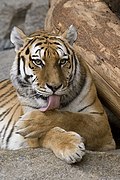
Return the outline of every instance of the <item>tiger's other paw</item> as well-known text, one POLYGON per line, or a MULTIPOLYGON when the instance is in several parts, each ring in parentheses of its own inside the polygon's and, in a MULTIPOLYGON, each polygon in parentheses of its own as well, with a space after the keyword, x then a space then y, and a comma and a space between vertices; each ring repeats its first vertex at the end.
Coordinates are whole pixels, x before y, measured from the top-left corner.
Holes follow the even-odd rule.
POLYGON ((80 162, 82 158, 85 154, 85 146, 83 140, 83 138, 78 134, 72 131, 66 131, 61 128, 57 127, 53 128, 52 130, 54 134, 53 137, 49 134, 50 136, 48 137, 52 139, 50 141, 52 151, 53 151, 56 156, 62 160, 66 161, 68 164, 77 163, 75 162, 80 162))

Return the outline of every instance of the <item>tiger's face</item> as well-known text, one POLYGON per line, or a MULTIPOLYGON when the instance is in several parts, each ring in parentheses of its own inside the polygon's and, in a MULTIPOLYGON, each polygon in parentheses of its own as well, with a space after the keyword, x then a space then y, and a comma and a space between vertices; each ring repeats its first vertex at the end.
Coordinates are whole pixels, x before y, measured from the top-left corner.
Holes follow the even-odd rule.
POLYGON ((67 40, 63 37, 53 35, 43 32, 38 32, 34 33, 27 37, 19 28, 14 28, 11 35, 11 39, 12 43, 14 43, 17 56, 16 55, 16 60, 13 66, 12 70, 13 82, 20 95, 20 88, 22 92, 21 95, 25 94, 30 96, 34 94, 34 97, 36 97, 38 104, 43 107, 50 103, 54 105, 57 102, 51 102, 54 101, 58 101, 58 97, 62 99, 62 103, 65 104, 72 99, 77 93, 73 96, 73 89, 75 86, 76 79, 78 81, 77 77, 79 76, 79 70, 78 66, 79 64, 73 49, 71 45, 75 41, 76 37, 75 30, 73 26, 67 34, 67 40), (17 85, 16 87, 15 82, 17 78, 17 85), (13 73, 13 70, 15 70, 15 73, 13 73), (51 97, 51 101, 49 100, 51 97), (26 93, 25 91, 26 88, 26 93), (71 95, 71 99, 70 98, 71 95))
POLYGON ((66 46, 69 46, 65 44, 63 44, 62 40, 58 37, 57 37, 44 34, 32 39, 35 41, 29 46, 24 45, 23 50, 20 54, 20 60, 22 56, 23 57, 24 57, 23 61, 24 61, 23 65, 26 64, 26 68, 24 70, 24 67, 20 67, 23 68, 23 74, 22 79, 27 78, 27 80, 31 83, 34 90, 42 95, 46 97, 54 94, 59 95, 60 95, 64 94, 69 85, 69 84, 72 80, 72 68, 73 70, 72 56, 74 56, 72 49, 69 48, 69 54, 66 46), (39 40, 40 37, 43 40, 39 40))

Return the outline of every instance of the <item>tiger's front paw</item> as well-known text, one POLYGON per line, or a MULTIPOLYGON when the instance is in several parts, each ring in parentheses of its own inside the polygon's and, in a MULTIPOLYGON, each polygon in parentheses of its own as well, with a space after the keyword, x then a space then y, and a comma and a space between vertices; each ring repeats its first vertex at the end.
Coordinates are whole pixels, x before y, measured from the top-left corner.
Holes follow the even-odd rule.
POLYGON ((54 134, 52 140, 52 136, 49 138, 51 138, 51 142, 52 144, 51 148, 56 156, 62 160, 66 161, 69 164, 75 163, 81 161, 82 158, 85 154, 85 147, 83 142, 83 138, 78 134, 74 132, 70 131, 66 131, 61 128, 57 127, 56 127, 52 129, 52 130, 54 134))
POLYGON ((52 124, 52 120, 48 118, 50 117, 45 115, 47 114, 43 113, 42 114, 39 110, 35 110, 31 112, 28 112, 21 117, 17 122, 15 125, 17 135, 18 134, 19 134, 25 138, 40 138, 42 136, 53 127, 52 124))

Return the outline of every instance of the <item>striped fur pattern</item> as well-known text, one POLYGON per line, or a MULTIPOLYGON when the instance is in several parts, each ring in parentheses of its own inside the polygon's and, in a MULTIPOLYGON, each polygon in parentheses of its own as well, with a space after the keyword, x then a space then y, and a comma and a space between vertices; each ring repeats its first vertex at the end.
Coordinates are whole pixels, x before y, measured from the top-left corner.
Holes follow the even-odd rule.
POLYGON ((25 143, 22 136, 15 134, 15 132, 14 130, 15 124, 22 113, 22 109, 17 97, 16 91, 12 85, 10 81, 11 80, 5 80, 0 83, 0 147, 4 149, 16 149, 22 146, 23 142, 25 143), (22 145, 21 143, 22 140, 22 145), (14 137, 14 133, 15 135, 14 137))
MULTIPOLYGON (((7 80, 0 83, 0 144, 1 148, 14 149, 29 147, 30 145, 24 137, 27 132, 23 129, 17 133, 15 127, 16 122, 19 122, 25 126, 25 122, 29 121, 20 121, 20 117, 27 117, 25 116, 33 111, 39 113, 41 108, 47 106, 49 97, 54 95, 60 97, 60 104, 58 114, 61 112, 68 114, 66 118, 68 117, 70 119, 68 112, 73 113, 72 116, 78 117, 80 114, 80 120, 86 119, 82 117, 90 117, 94 127, 96 119, 105 119, 105 128, 110 130, 108 132, 109 139, 111 142, 110 149, 114 148, 115 146, 107 120, 105 112, 97 96, 96 90, 89 70, 80 56, 76 54, 72 46, 77 37, 74 27, 70 27, 68 31, 62 36, 58 36, 51 34, 45 32, 39 31, 27 36, 18 28, 14 28, 11 35, 11 42, 15 45, 16 57, 11 70, 11 77, 12 85, 9 80, 7 80), (20 132, 24 132, 23 134, 20 132)), ((93 142, 93 140, 87 140, 86 146, 89 149, 102 149, 102 145, 98 145, 96 140, 96 146, 93 142)), ((87 139, 87 132, 84 123, 87 120, 84 120, 81 126, 81 130, 85 128, 83 134, 78 133, 87 139)), ((66 157, 61 156, 54 148, 50 148, 56 153, 54 154, 62 159, 66 159, 66 157)), ((74 160, 72 162, 76 162, 80 158, 82 150, 76 152, 76 154, 79 154, 79 158, 73 158, 74 160)), ((64 130, 53 130, 54 134, 57 131, 64 132, 64 130)), ((84 148, 83 142, 82 140, 80 147, 84 148)), ((67 158, 67 162, 71 162, 70 158, 67 158)), ((81 136, 76 135, 76 139, 81 136)), ((57 118, 55 119, 56 123, 57 123, 57 118)), ((93 127, 91 123, 90 128, 93 127)), ((32 121, 33 124, 36 121, 32 121)), ((67 131, 67 127, 64 127, 65 128, 67 131)), ((109 146, 105 144, 106 147, 109 146)), ((96 127, 99 129, 99 126, 96 127)), ((49 112, 45 112, 44 114, 49 112)), ((34 129, 34 125, 32 126, 34 129)), ((30 129, 32 132, 32 128, 30 129)))

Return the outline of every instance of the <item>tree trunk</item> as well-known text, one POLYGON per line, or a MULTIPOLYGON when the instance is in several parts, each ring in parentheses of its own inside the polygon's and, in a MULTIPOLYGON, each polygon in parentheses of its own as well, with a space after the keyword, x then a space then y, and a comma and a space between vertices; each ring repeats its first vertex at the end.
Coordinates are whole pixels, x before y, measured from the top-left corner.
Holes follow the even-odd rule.
POLYGON ((51 0, 51 6, 48 12, 46 19, 45 26, 45 30, 54 31, 58 33, 62 33, 72 24, 77 28, 78 32, 78 36, 77 40, 75 44, 75 48, 80 54, 87 63, 93 75, 94 80, 98 90, 99 95, 101 96, 108 106, 108 107, 114 114, 120 118, 120 22, 118 18, 109 8, 103 1, 97 0, 57 0, 51 0))

